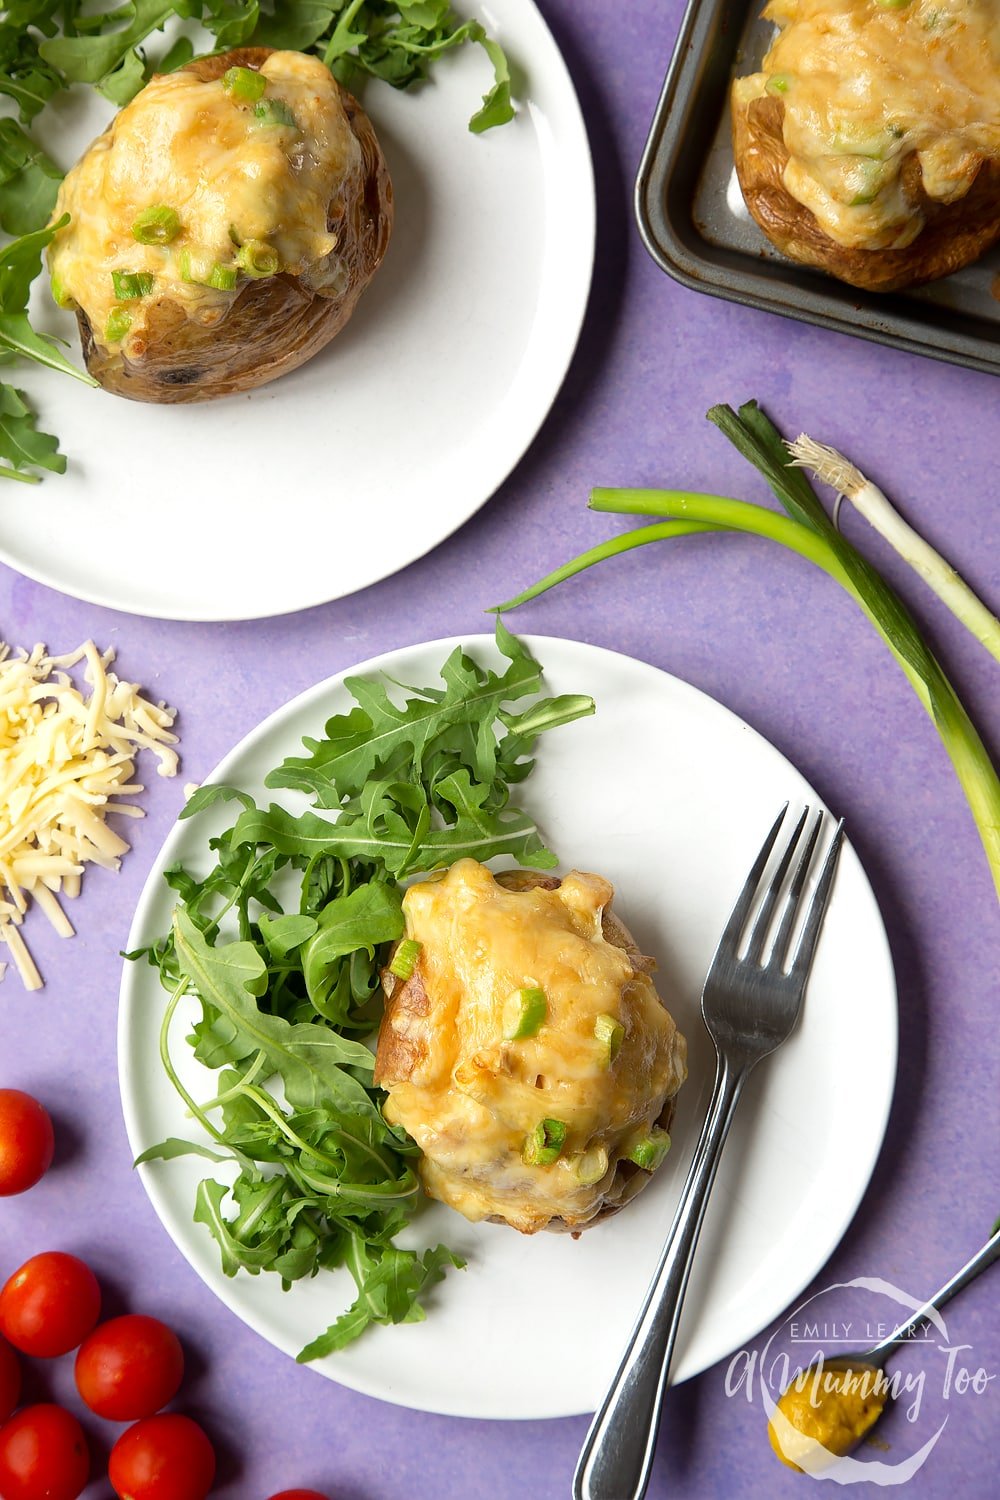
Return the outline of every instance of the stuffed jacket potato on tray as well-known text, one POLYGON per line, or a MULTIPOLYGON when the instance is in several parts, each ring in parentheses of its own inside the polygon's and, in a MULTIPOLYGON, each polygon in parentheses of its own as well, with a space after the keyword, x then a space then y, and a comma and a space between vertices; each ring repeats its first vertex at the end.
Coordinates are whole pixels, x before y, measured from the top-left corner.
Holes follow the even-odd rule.
POLYGON ((1000 0, 771 0, 764 13, 780 30, 758 73, 735 80, 732 91, 733 145, 737 174, 748 209, 768 238, 789 257, 868 290, 887 291, 944 276, 976 259, 1000 238, 1000 0))
POLYGON ((426 1191, 473 1220, 494 1219, 531 1234, 541 1229, 578 1231, 617 1211, 643 1187, 667 1152, 674 1098, 686 1076, 686 1045, 649 977, 652 961, 642 957, 627 930, 610 910, 614 889, 602 877, 574 871, 562 879, 519 871, 494 875, 474 860, 464 859, 442 876, 411 886, 404 899, 406 935, 383 977, 387 999, 379 1039, 374 1080, 388 1091, 385 1119, 406 1128, 423 1151, 419 1171, 426 1191))
POLYGON ((87 369, 105 389, 140 401, 199 402, 255 387, 299 366, 340 332, 383 258, 392 226, 392 190, 382 152, 367 116, 319 59, 298 53, 248 47, 193 61, 175 73, 157 76, 126 106, 68 174, 60 189, 54 217, 70 214, 48 251, 54 298, 76 311, 87 369))

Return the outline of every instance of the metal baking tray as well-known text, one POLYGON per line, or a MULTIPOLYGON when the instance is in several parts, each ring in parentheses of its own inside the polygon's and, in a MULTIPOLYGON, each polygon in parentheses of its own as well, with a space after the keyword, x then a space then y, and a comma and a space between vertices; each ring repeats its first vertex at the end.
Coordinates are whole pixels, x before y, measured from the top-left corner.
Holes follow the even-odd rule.
POLYGON ((728 89, 734 75, 757 71, 774 34, 773 25, 760 19, 761 0, 690 0, 645 148, 636 183, 635 207, 641 235, 651 255, 664 270, 687 287, 818 325, 987 372, 1000 373, 1000 252, 997 248, 974 265, 922 288, 881 295, 867 293, 784 258, 765 238, 747 212, 735 175, 730 137, 728 89))

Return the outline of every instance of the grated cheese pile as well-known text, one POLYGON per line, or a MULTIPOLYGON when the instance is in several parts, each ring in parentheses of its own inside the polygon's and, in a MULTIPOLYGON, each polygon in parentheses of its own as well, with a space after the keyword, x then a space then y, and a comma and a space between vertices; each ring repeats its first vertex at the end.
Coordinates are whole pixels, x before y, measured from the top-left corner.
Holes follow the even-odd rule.
POLYGON ((75 933, 57 897, 76 897, 87 862, 116 870, 129 846, 106 822, 110 812, 142 818, 142 808, 119 799, 141 793, 145 787, 132 781, 135 755, 142 747, 155 752, 160 776, 175 776, 178 767, 177 738, 171 731, 176 711, 144 699, 137 685, 121 681, 108 668, 115 658, 112 649, 101 654, 90 640, 73 653, 51 658, 39 644, 29 653, 0 644, 0 935, 28 990, 39 989, 43 983, 19 930, 32 898, 62 937, 75 933), (90 697, 83 697, 68 672, 82 660, 90 697))

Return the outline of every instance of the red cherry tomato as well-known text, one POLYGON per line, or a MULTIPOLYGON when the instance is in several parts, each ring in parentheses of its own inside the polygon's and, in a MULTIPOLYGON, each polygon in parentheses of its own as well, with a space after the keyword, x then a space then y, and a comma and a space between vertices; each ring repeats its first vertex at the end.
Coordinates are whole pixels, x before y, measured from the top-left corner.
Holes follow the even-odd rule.
POLYGON ((205 1500, 214 1479, 216 1463, 214 1450, 204 1431, 190 1418, 177 1414, 162 1414, 138 1422, 127 1430, 117 1441, 110 1455, 109 1476, 112 1487, 121 1500, 205 1500))
POLYGON ((7 1342, 0 1337, 0 1425, 2 1425, 16 1408, 20 1393, 21 1381, 20 1366, 15 1352, 7 1342))
POLYGON ((281 1492, 271 1497, 270 1500, 328 1500, 330 1498, 312 1489, 294 1489, 281 1492))
POLYGON ((89 1472, 89 1456, 83 1431, 75 1417, 60 1407, 49 1403, 25 1407, 9 1420, 0 1431, 0 1493, 4 1500, 76 1500, 86 1486, 89 1472))
POLYGON ((17 1349, 31 1356, 49 1358, 60 1356, 76 1348, 95 1326, 100 1311, 100 1291, 96 1278, 84 1262, 72 1255, 61 1252, 45 1252, 31 1258, 11 1276, 0 1292, 0 1331, 17 1349))
POLYGON ((15 1089, 0 1089, 0 1197, 22 1193, 36 1184, 51 1165, 54 1149, 54 1135, 51 1119, 44 1107, 30 1095, 15 1089))
POLYGON ((124 1315, 99 1325, 84 1342, 76 1357, 75 1372, 77 1388, 86 1405, 99 1416, 114 1421, 131 1421, 152 1416, 170 1401, 178 1391, 183 1377, 184 1359, 180 1343, 171 1329, 157 1319, 141 1315, 124 1315))

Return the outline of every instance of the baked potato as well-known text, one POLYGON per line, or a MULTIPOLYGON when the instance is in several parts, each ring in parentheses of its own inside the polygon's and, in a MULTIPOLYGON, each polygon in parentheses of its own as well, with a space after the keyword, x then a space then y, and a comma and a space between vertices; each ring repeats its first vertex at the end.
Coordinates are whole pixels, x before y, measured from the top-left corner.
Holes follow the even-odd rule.
POLYGON ((193 61, 175 73, 154 77, 91 146, 62 183, 53 217, 69 216, 48 251, 55 300, 76 311, 86 368, 106 390, 137 400, 172 403, 202 401, 250 389, 276 378, 312 357, 342 329, 385 254, 392 226, 392 188, 381 149, 367 116, 316 57, 264 48, 245 48, 193 61))
POLYGON ((579 1231, 616 1212, 644 1186, 667 1152, 674 1099, 686 1075, 686 1045, 653 985, 647 960, 612 910, 613 888, 599 876, 574 871, 562 879, 520 871, 493 876, 485 866, 466 858, 447 872, 410 887, 403 900, 407 931, 383 976, 386 1004, 378 1041, 374 1080, 387 1091, 385 1118, 409 1131, 421 1149, 420 1174, 426 1191, 471 1219, 504 1222, 528 1235, 542 1229, 579 1231))
POLYGON ((996 0, 772 0, 763 13, 781 28, 758 73, 736 80, 732 89, 733 148, 737 175, 749 211, 767 237, 788 257, 825 271, 854 286, 884 292, 942 277, 975 260, 1000 238, 1000 21, 996 0))

